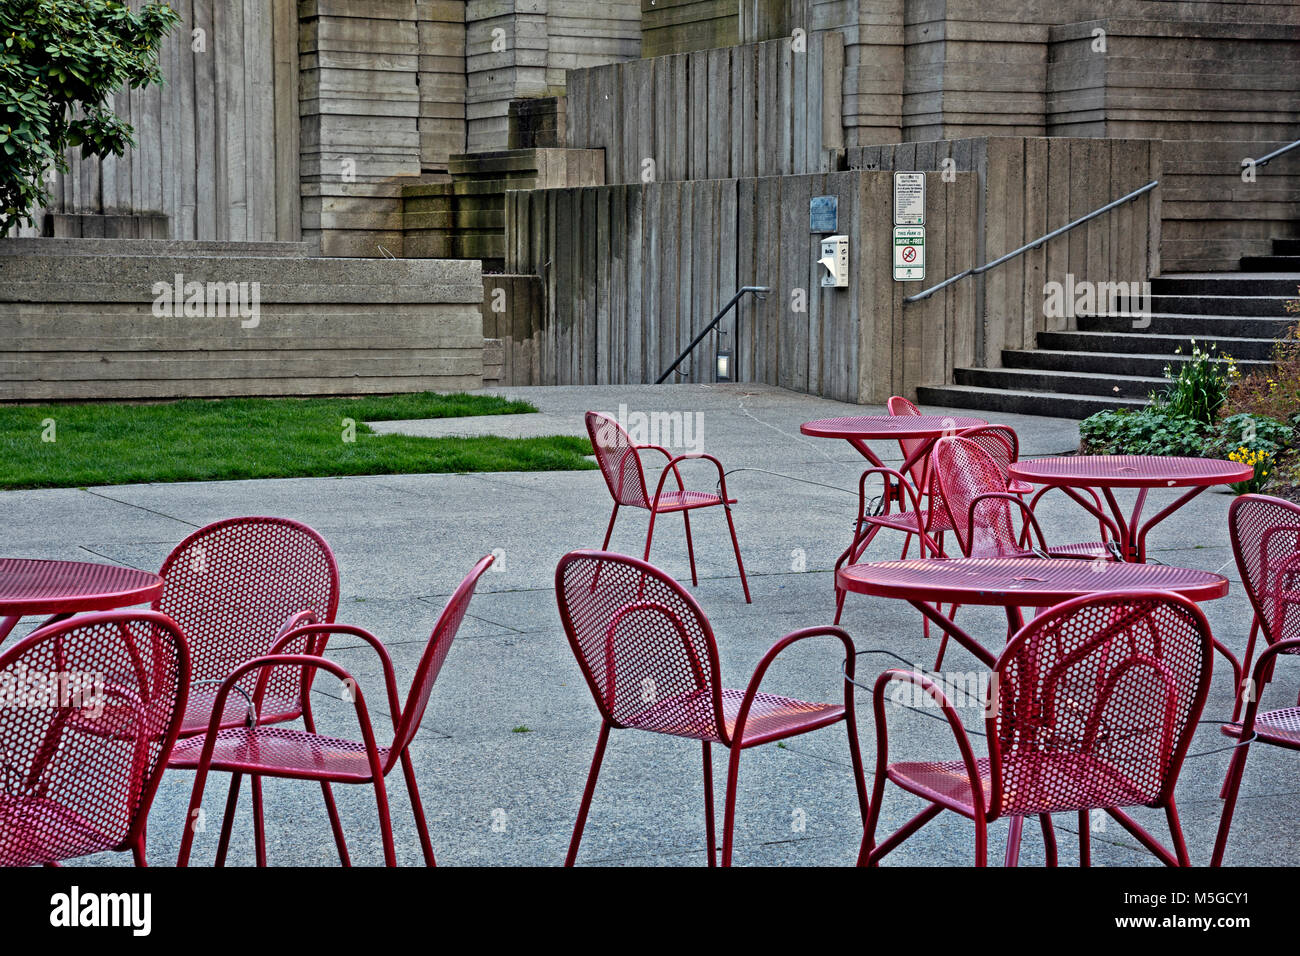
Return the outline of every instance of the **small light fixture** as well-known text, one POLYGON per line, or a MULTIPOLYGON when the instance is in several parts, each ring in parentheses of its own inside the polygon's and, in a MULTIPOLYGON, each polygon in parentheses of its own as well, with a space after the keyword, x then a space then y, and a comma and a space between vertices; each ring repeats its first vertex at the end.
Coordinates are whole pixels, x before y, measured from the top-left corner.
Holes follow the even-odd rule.
POLYGON ((732 361, 732 353, 729 351, 719 350, 716 354, 716 381, 721 382, 731 382, 733 379, 732 361))

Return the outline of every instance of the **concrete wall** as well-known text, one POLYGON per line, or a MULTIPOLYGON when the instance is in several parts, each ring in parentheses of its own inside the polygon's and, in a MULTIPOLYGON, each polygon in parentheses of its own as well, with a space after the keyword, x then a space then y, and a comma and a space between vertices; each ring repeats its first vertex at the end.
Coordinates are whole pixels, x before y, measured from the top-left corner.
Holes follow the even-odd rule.
MULTIPOLYGON (((848 149, 849 165, 868 170, 938 170, 951 158, 954 170, 971 170, 978 176, 978 220, 972 258, 953 272, 991 261, 1157 178, 1162 174, 1161 143, 1142 140, 1102 140, 1075 138, 994 137, 848 149)), ((1034 348, 1037 331, 1068 329, 1070 319, 1043 315, 1044 285, 1072 274, 1076 280, 1140 282, 1161 270, 1159 243, 1161 202, 1159 188, 981 276, 962 281, 973 289, 972 308, 978 313, 976 360, 981 367, 999 367, 1002 349, 1034 348)), ((936 273, 934 281, 947 277, 936 273)))
POLYGON ((747 177, 827 171, 839 167, 836 151, 844 145, 842 124, 843 40, 837 33, 807 36, 798 47, 788 38, 722 49, 635 60, 570 73, 566 98, 566 138, 569 147, 604 149, 606 183, 747 177))
POLYGON ((303 259, 307 247, 146 242, 131 244, 126 255, 122 243, 21 239, 0 244, 0 401, 22 401, 382 393, 479 387, 483 372, 482 282, 479 262, 303 259), (238 314, 161 317, 155 314, 156 283, 174 284, 177 273, 188 283, 259 283, 257 322, 238 314))
MULTIPOLYGON (((144 90, 121 90, 114 99, 115 112, 135 127, 138 145, 121 157, 81 159, 79 149, 69 150, 70 173, 56 176, 47 226, 49 234, 67 237, 173 238, 234 241, 297 240, 301 232, 298 187, 298 33, 296 0, 172 0, 183 19, 164 43, 159 59, 166 83, 144 90)), ((39 225, 22 233, 30 236, 42 231, 39 225)))
POLYGON ((500 150, 508 147, 508 115, 511 99, 550 96, 564 91, 566 71, 640 56, 640 21, 639 0, 467 0, 465 20, 467 41, 467 151, 500 150))
MULTIPOLYGON (((876 402, 924 383, 950 380, 952 367, 974 361, 975 313, 970 286, 958 286, 918 306, 903 307, 902 299, 921 285, 892 281, 892 175, 876 172, 841 172, 815 175, 680 182, 510 193, 507 202, 507 268, 513 273, 539 275, 545 291, 545 313, 540 334, 539 373, 543 384, 651 383, 741 285, 768 285, 774 291, 762 302, 747 298, 721 325, 725 341, 734 345, 740 379, 768 383, 847 401, 876 402), (847 289, 822 289, 816 262, 821 235, 809 233, 809 198, 827 194, 838 196, 840 230, 850 236, 851 280, 847 289)), ((976 175, 962 172, 951 185, 929 175, 928 275, 939 277, 966 267, 973 260, 977 218, 976 175)), ((676 380, 712 382, 716 337, 708 337, 676 380)))

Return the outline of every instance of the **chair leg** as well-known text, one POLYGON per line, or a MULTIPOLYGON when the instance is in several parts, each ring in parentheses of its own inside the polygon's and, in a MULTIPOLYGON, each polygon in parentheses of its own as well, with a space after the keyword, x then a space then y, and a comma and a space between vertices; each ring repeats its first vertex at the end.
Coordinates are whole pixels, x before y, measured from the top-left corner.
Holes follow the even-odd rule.
MULTIPOLYGON (((982 819, 977 819, 975 823, 976 830, 975 834, 976 854, 975 866, 983 868, 987 867, 987 851, 988 845, 987 822, 982 819)), ((1020 818, 1013 818, 1013 820, 1020 818)))
POLYGON ((185 818, 182 839, 177 861, 177 867, 187 867, 193 843, 196 822, 201 811, 203 794, 209 766, 201 763, 196 772, 189 805, 185 818))
POLYGON ((221 831, 214 865, 218 867, 224 867, 229 847, 234 818, 238 803, 243 773, 231 773, 226 807, 224 812, 221 831))
POLYGON ((1227 841, 1237 800, 1249 748, 1249 744, 1243 744, 1236 748, 1225 779, 1223 790, 1224 805, 1217 833, 1210 866, 1215 867, 1221 866, 1225 854, 1227 841))
POLYGON ((686 541, 692 577, 692 585, 698 587, 698 578, 697 574, 693 548, 693 543, 689 518, 689 510, 682 510, 684 520, 686 541))
POLYGON ((606 721, 602 721, 602 726, 593 758, 566 859, 565 866, 570 867, 574 865, 579 846, 608 740, 611 725, 606 721))
POLYGON ((650 552, 657 513, 651 510, 643 557, 643 560, 648 561, 650 552))
MULTIPOLYGON (((867 853, 865 865, 875 867, 881 859, 942 812, 944 808, 939 804, 932 804, 912 818, 897 831, 879 845, 866 850, 866 843, 864 839, 864 849, 867 853)), ((868 830, 867 838, 874 840, 875 823, 879 804, 878 798, 872 805, 873 818, 868 830)), ((862 865, 861 853, 859 865, 862 865)), ((977 839, 980 831, 977 830, 977 839)))
POLYGON ((1058 860, 1057 844, 1050 814, 1039 814, 1039 820, 1044 840, 1046 863, 1047 867, 1058 867, 1058 860))
POLYGON ((341 822, 334 799, 329 781, 321 781, 321 787, 330 821, 331 827, 339 853, 341 866, 346 867, 351 867, 349 854, 347 849, 341 822))
POLYGON ((263 868, 267 866, 261 778, 258 774, 250 774, 253 804, 254 825, 256 848, 256 865, 263 868))
POLYGON ((436 866, 436 862, 427 825, 427 821, 418 789, 412 761, 409 754, 409 750, 404 750, 401 759, 405 779, 425 860, 427 866, 432 867, 436 866))
MULTIPOLYGON (((1235 688, 1234 701, 1234 707, 1232 717, 1233 723, 1240 719, 1242 706, 1244 702, 1244 695, 1245 679, 1252 673, 1251 666, 1253 658, 1253 654, 1259 627, 1258 618, 1253 616, 1247 644, 1241 667, 1241 673, 1243 677, 1243 686, 1235 688)), ((1258 693, 1259 689, 1254 687, 1254 692, 1258 693)))
POLYGON ((837 587, 835 591, 836 595, 836 609, 833 624, 839 625, 846 597, 847 592, 837 587))
POLYGON ((1023 829, 1023 816, 1011 816, 1009 823, 1006 851, 1004 865, 1009 868, 1018 866, 1018 861, 1023 829))
POLYGON ((1091 815, 1089 810, 1079 810, 1078 815, 1079 841, 1079 855, 1080 867, 1090 867, 1090 823, 1091 815))
POLYGON ((739 764, 741 749, 735 746, 731 746, 728 767, 728 773, 724 809, 724 823, 722 857, 722 867, 730 867, 732 860, 735 811, 737 792, 739 764))
POLYGON ((1172 797, 1166 809, 1166 816, 1174 846, 1176 856, 1180 867, 1190 867, 1191 863, 1185 840, 1183 835, 1175 802, 1172 797))
POLYGON ((615 503, 601 550, 603 551, 608 550, 608 546, 612 536, 612 533, 620 507, 619 503, 615 503))
POLYGON ((144 834, 131 846, 135 867, 148 867, 146 859, 144 834))
POLYGON ((386 868, 395 868, 397 864, 385 779, 380 775, 374 782, 376 797, 378 819, 380 824, 386 868))
POLYGON ((724 504, 729 531, 737 561, 738 568, 746 601, 746 603, 752 603, 750 592, 742 559, 730 506, 724 504))
POLYGON ((713 794, 711 746, 708 741, 702 741, 706 831, 708 850, 708 866, 713 867, 717 866, 716 853, 716 842, 713 794))

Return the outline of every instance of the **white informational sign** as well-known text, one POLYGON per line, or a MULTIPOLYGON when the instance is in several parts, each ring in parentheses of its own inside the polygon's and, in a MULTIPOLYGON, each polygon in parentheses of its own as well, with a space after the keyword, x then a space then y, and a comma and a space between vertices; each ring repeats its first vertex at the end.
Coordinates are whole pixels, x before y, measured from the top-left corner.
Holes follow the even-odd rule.
POLYGON ((925 271, 925 228, 921 226, 896 226, 893 230, 893 257, 894 277, 895 281, 919 281, 924 279, 925 271))
POLYGON ((921 172, 894 172, 894 225, 899 226, 923 226, 925 222, 925 174, 921 172))

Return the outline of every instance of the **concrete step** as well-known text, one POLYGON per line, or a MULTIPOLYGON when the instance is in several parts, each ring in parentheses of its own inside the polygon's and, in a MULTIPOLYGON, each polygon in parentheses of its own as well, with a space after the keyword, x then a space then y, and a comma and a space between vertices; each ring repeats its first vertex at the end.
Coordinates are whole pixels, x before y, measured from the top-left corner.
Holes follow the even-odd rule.
POLYGON ((1147 401, 1134 399, 1111 399, 1095 396, 1049 392, 1022 392, 963 385, 918 386, 918 401, 923 406, 929 405, 973 409, 1012 414, 1024 414, 1079 419, 1085 418, 1098 411, 1141 407, 1147 401))
POLYGON ((1151 295, 1150 306, 1152 313, 1258 317, 1286 317, 1285 305, 1289 298, 1294 298, 1296 294, 1293 288, 1290 295, 1221 295, 1206 293, 1190 293, 1186 295, 1151 295))
POLYGON ((1096 373, 1055 369, 1002 368, 998 369, 960 368, 954 370, 956 384, 983 388, 1056 393, 1145 400, 1153 390, 1162 390, 1168 381, 1162 376, 1113 375, 1099 377, 1096 373))
POLYGON ((1289 256, 1295 256, 1300 255, 1300 238, 1276 238, 1272 240, 1272 251, 1274 255, 1289 256))
MULTIPOLYGON (((1162 377, 1166 366, 1176 366, 1188 360, 1186 355, 1146 354, 1118 354, 1102 352, 1035 349, 1031 350, 1003 350, 1002 357, 1004 367, 1053 371, 1071 371, 1091 374, 1095 376, 1111 376, 1117 374, 1147 377, 1162 377)), ((1272 362, 1245 360, 1238 360, 1238 366, 1244 374, 1269 367, 1272 362)))
MULTIPOLYGON (((1038 348, 1059 351, 1165 355, 1167 360, 1181 347, 1184 353, 1191 352, 1190 338, 1178 335, 1153 335, 1137 332, 1122 333, 1114 332, 1038 332, 1036 339, 1038 348)), ((1267 360, 1272 356, 1274 342, 1273 338, 1252 338, 1220 336, 1201 344, 1217 344, 1216 354, 1226 354, 1238 359, 1267 360)))
POLYGON ((1242 271, 1253 273, 1262 272, 1295 272, 1300 273, 1300 255, 1281 255, 1275 254, 1266 256, 1247 256, 1241 258, 1240 262, 1242 271))
MULTIPOLYGON (((1237 273, 1190 273, 1165 275, 1151 279, 1153 297, 1162 296, 1205 296, 1294 297, 1300 280, 1300 273, 1237 273)), ((1177 309, 1155 308, 1152 311, 1182 311, 1177 309)), ((1234 311, 1226 314, 1241 314, 1234 311)))
POLYGON ((1079 331, 1114 332, 1138 332, 1146 334, 1187 336, 1214 341, 1220 336, 1255 338, 1276 338, 1285 333, 1286 329, 1300 320, 1300 316, 1269 318, 1245 316, 1156 313, 1146 316, 1129 313, 1116 313, 1107 315, 1079 314, 1076 323, 1079 331))

